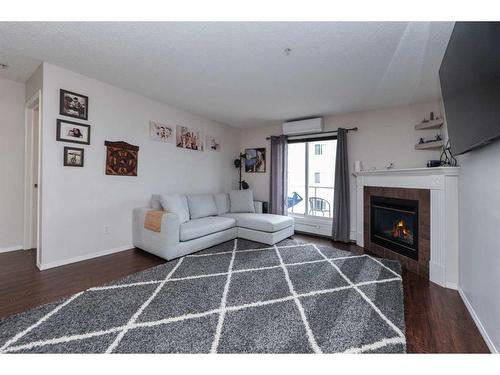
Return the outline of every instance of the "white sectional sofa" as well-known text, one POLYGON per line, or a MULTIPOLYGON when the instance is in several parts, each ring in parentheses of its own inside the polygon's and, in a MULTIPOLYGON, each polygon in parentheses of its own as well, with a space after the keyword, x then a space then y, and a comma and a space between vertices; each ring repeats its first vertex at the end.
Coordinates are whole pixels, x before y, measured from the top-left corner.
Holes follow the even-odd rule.
POLYGON ((252 190, 239 190, 228 193, 187 195, 181 194, 153 195, 150 207, 136 208, 133 212, 133 242, 134 246, 168 260, 183 256, 236 238, 241 238, 272 245, 294 234, 294 221, 291 217, 262 213, 262 202, 254 202, 252 190), (162 218, 160 233, 144 228, 145 215, 148 211, 163 209, 168 212, 162 218))

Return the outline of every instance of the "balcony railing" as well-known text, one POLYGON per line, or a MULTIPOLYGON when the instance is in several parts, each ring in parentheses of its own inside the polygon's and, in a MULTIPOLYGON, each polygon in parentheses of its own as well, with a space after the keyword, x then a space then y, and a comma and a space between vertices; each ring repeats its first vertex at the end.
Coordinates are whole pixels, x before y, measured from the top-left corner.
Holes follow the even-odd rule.
POLYGON ((325 217, 331 218, 333 213, 333 197, 334 187, 332 186, 311 185, 307 186, 307 195, 305 190, 305 186, 293 185, 288 187, 288 196, 291 197, 295 191, 303 200, 288 208, 288 212, 301 215, 325 217))

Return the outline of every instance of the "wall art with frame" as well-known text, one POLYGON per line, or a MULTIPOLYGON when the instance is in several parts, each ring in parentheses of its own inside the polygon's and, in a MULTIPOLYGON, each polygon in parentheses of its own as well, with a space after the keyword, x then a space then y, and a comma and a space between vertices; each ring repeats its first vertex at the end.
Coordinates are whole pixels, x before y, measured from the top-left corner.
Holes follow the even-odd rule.
POLYGON ((82 148, 68 147, 64 147, 64 166, 77 167, 83 167, 84 165, 84 149, 82 148))
POLYGON ((88 120, 88 115, 89 99, 87 96, 69 91, 60 88, 60 115, 76 118, 82 120, 88 120))
POLYGON ((245 173, 266 173, 266 148, 250 148, 245 150, 245 173))
POLYGON ((104 143, 106 147, 106 164, 105 173, 106 175, 127 176, 137 176, 139 146, 132 145, 123 141, 105 141, 104 143))
POLYGON ((90 125, 59 119, 57 119, 57 127, 56 140, 63 142, 76 143, 90 145, 90 125))

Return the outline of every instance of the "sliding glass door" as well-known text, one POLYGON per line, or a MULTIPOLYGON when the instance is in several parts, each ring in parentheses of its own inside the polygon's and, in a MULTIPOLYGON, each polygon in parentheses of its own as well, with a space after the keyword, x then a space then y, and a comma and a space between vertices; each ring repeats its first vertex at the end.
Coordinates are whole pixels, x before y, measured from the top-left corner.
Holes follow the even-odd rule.
POLYGON ((307 179, 306 166, 306 143, 288 143, 288 181, 287 191, 288 193, 287 199, 288 213, 291 214, 305 215, 307 211, 306 202, 307 179))
POLYGON ((334 186, 336 146, 337 141, 333 138, 323 138, 325 139, 293 140, 288 143, 288 197, 287 201, 289 214, 304 217, 319 217, 331 220, 332 217, 334 186))

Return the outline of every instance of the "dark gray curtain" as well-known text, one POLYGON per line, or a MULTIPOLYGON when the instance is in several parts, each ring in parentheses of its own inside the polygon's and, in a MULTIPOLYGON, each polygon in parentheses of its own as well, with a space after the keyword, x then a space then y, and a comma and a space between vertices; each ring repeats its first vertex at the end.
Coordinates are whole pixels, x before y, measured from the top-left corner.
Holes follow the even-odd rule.
POLYGON ((271 136, 270 183, 270 193, 269 212, 273 214, 283 215, 287 215, 286 201, 287 195, 287 137, 283 135, 281 136, 271 136))
POLYGON ((347 145, 347 130, 339 127, 337 137, 336 161, 335 172, 334 203, 333 214, 333 221, 332 236, 334 241, 349 242, 350 238, 350 200, 349 171, 349 167, 347 145))

